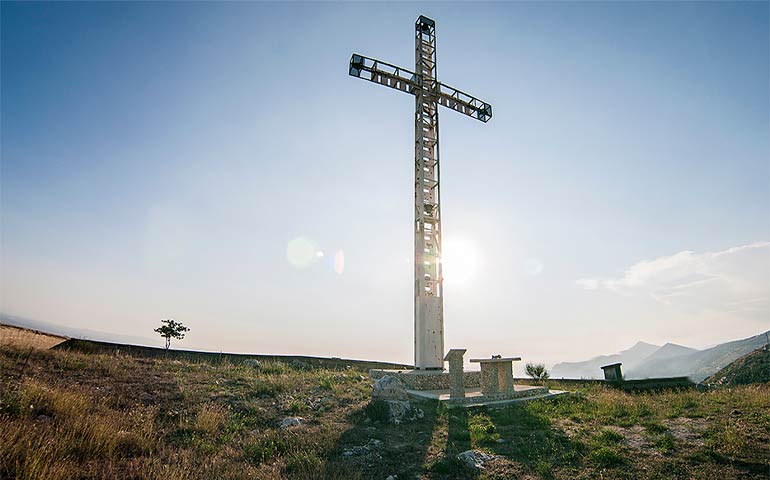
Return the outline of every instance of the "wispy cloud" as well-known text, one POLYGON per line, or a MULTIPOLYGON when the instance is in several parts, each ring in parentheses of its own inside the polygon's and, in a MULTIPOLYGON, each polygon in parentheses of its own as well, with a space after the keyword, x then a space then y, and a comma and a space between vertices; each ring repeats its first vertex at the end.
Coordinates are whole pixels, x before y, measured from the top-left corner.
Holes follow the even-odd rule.
POLYGON ((631 266, 619 278, 582 278, 575 282, 586 290, 604 290, 625 295, 648 295, 660 303, 698 310, 709 310, 748 316, 764 315, 766 319, 770 308, 770 242, 759 242, 715 252, 698 253, 691 251, 683 251, 672 255, 639 262, 631 266))

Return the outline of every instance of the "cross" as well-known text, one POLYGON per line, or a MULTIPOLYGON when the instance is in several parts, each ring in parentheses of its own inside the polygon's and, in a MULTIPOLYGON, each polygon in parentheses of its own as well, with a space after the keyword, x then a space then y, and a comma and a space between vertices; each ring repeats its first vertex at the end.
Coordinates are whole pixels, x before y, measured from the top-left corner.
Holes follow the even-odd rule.
POLYGON ((414 343, 415 355, 414 364, 416 369, 433 370, 443 370, 444 331, 443 312, 443 281, 441 259, 441 210, 440 205, 438 104, 485 122, 492 118, 491 105, 461 91, 443 84, 436 79, 436 37, 434 20, 421 15, 415 23, 415 72, 410 71, 375 59, 356 54, 352 54, 348 74, 415 95, 416 104, 415 123, 415 183, 414 258, 414 343))

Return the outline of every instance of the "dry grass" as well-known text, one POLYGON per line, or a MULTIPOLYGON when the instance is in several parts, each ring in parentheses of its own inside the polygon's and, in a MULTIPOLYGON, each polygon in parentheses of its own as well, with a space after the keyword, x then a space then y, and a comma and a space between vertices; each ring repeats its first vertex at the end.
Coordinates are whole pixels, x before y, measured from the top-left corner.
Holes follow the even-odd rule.
POLYGON ((367 408, 370 385, 359 370, 298 370, 280 362, 263 362, 259 368, 248 365, 81 353, 66 351, 32 351, 0 346, 0 478, 21 479, 107 478, 222 479, 259 478, 337 479, 386 477, 436 479, 473 477, 454 460, 457 453, 475 447, 500 456, 478 478, 767 478, 770 450, 770 385, 701 392, 693 390, 658 393, 631 394, 594 385, 582 386, 578 395, 498 409, 449 410, 433 403, 422 404, 426 418, 398 426, 379 423, 373 409, 367 408), (305 424, 285 430, 278 428, 281 419, 292 414, 305 417, 305 424), (22 361, 26 366, 21 376, 14 374, 22 361))
POLYGON ((117 412, 79 392, 50 387, 33 380, 27 380, 3 395, 2 411, 4 415, 0 416, 0 440, 4 446, 0 450, 0 463, 13 472, 18 479, 47 479, 70 478, 77 476, 85 462, 93 460, 113 460, 120 457, 149 453, 153 446, 153 421, 156 409, 149 407, 140 408, 127 412, 117 412))
POLYGON ((33 330, 0 324, 0 346, 9 346, 17 348, 31 348, 41 350, 47 350, 65 341, 65 337, 58 336, 44 333, 33 330))
POLYGON ((221 405, 214 403, 207 403, 202 406, 198 412, 195 419, 194 426, 195 429, 203 433, 214 434, 218 432, 226 422, 227 416, 227 409, 221 405))

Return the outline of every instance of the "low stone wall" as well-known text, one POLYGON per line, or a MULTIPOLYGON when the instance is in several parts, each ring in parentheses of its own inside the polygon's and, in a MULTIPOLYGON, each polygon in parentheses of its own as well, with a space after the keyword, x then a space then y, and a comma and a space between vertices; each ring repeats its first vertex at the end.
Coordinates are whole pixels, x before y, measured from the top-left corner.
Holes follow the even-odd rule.
MULTIPOLYGON (((370 376, 374 381, 387 375, 397 377, 404 385, 407 389, 416 390, 449 390, 449 374, 445 371, 426 371, 404 370, 393 370, 373 369, 368 371, 370 376)), ((463 374, 465 388, 471 388, 480 387, 481 383, 481 378, 480 371, 464 371, 463 374)))
MULTIPOLYGON (((553 378, 546 381, 547 385, 568 388, 571 386, 599 385, 631 391, 659 390, 689 388, 695 388, 695 383, 687 377, 668 377, 666 378, 636 379, 619 381, 599 379, 573 379, 553 378)), ((518 385, 538 385, 530 378, 516 378, 514 382, 518 385)))

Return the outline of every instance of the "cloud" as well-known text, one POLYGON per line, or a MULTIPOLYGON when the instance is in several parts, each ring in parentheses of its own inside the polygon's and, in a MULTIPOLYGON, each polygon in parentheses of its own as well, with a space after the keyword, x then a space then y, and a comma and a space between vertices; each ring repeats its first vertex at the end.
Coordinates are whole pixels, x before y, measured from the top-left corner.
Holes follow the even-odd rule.
POLYGON ((672 255, 639 262, 631 266, 618 278, 582 278, 575 282, 585 290, 602 290, 625 295, 646 295, 661 303, 690 310, 719 312, 767 319, 770 309, 770 242, 758 242, 715 252, 698 253, 691 251, 683 251, 672 255))

